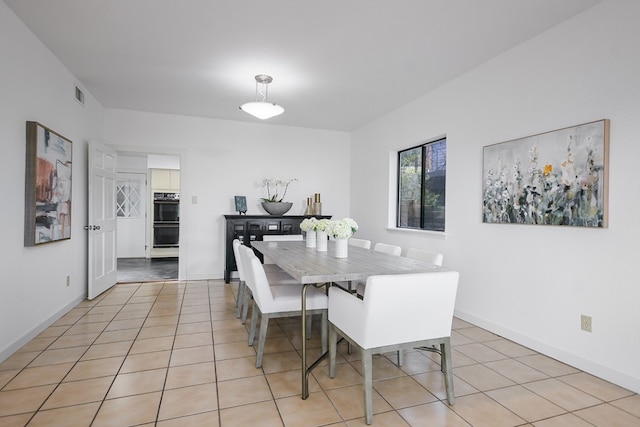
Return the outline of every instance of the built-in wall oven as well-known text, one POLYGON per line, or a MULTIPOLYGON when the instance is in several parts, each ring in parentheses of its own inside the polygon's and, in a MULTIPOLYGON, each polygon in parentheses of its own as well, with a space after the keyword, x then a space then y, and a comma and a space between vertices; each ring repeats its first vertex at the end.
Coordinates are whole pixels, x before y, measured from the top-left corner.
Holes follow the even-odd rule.
POLYGON ((153 234, 153 248, 179 248, 179 229, 180 207, 180 200, 179 193, 154 192, 154 199, 153 234))

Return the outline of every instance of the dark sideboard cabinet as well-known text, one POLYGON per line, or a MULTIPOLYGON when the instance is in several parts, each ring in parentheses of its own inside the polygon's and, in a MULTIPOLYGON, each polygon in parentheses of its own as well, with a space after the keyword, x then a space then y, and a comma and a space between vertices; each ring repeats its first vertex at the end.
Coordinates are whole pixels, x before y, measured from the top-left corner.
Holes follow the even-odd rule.
MULTIPOLYGON (((252 241, 256 240, 261 241, 264 235, 301 234, 300 223, 309 216, 299 216, 287 215, 283 216, 265 215, 224 215, 226 221, 225 256, 225 264, 224 277, 225 283, 229 283, 232 272, 237 270, 232 244, 233 240, 237 238, 242 243, 250 247, 252 241)), ((314 216, 319 219, 330 219, 332 216, 314 216)))

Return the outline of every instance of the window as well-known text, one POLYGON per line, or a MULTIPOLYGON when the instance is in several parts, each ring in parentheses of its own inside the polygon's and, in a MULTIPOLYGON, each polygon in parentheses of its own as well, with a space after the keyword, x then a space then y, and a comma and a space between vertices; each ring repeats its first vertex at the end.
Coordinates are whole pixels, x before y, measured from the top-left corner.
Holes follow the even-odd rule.
POLYGON ((117 208, 116 206, 117 217, 128 218, 141 218, 141 195, 140 180, 136 179, 117 179, 116 198, 117 208))
POLYGON ((398 202, 397 227, 402 228, 411 228, 436 231, 445 231, 446 147, 446 137, 398 152, 398 202))

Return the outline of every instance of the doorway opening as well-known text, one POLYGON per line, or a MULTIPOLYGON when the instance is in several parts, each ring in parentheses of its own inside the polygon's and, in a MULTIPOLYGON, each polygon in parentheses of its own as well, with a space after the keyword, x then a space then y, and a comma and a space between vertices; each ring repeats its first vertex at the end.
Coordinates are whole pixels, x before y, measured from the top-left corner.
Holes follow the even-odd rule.
POLYGON ((149 154, 125 153, 119 152, 118 157, 118 168, 116 192, 117 238, 117 282, 122 283, 179 280, 179 224, 180 156, 173 156, 149 154))
POLYGON ((177 280, 179 271, 178 272, 179 257, 168 257, 166 258, 118 258, 117 266, 118 274, 118 283, 123 283, 177 280))

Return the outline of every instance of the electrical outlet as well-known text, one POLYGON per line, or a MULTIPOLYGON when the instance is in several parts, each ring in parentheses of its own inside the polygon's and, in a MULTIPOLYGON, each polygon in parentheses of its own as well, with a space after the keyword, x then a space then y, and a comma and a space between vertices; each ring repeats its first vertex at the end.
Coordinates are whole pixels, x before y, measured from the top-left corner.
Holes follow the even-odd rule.
POLYGON ((69 287, 70 285, 70 277, 68 274, 66 277, 66 286, 69 287))
POLYGON ((592 318, 593 317, 582 314, 584 315, 581 315, 581 330, 588 332, 592 332, 592 318))

